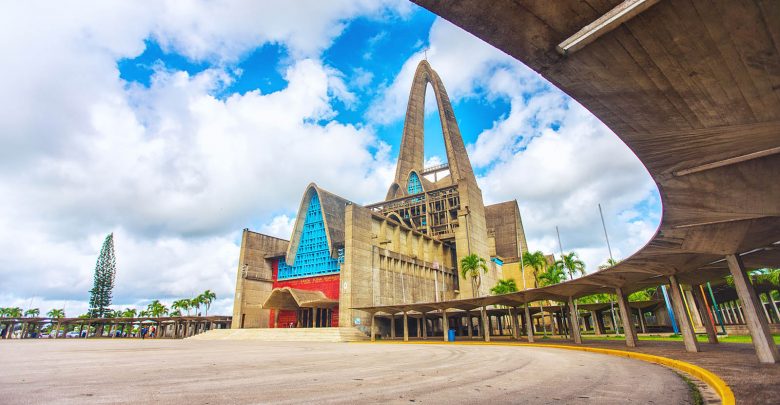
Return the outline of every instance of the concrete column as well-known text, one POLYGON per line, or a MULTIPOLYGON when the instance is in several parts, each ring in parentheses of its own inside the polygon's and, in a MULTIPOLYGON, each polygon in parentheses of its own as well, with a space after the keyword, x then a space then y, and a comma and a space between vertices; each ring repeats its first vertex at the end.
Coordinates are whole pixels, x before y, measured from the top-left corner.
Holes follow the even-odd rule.
POLYGON ((279 310, 280 309, 275 309, 274 312, 274 328, 278 328, 279 310))
POLYGON ((428 333, 427 332, 427 321, 424 311, 422 314, 422 336, 423 340, 426 340, 427 338, 428 333))
POLYGON ((638 344, 635 328, 629 311, 630 311, 627 298, 623 292, 622 288, 616 288, 616 293, 619 306, 620 315, 623 320, 623 326, 627 347, 636 347, 638 344))
POLYGON ((693 286, 692 291, 691 291, 693 300, 696 306, 699 310, 700 317, 707 334, 709 343, 714 344, 718 343, 716 328, 712 321, 712 319, 707 312, 708 312, 706 305, 702 298, 707 299, 702 296, 701 289, 698 289, 697 286, 693 286))
POLYGON ((603 319, 601 319, 601 313, 596 311, 591 311, 591 316, 595 335, 602 335, 604 334, 604 330, 603 319))
POLYGON ((395 339, 396 337, 395 318, 395 314, 392 314, 391 317, 391 323, 390 327, 391 331, 390 335, 391 339, 395 339))
POLYGON ((483 329, 483 333, 484 341, 486 342, 490 342, 490 334, 491 336, 490 327, 490 321, 485 307, 482 307, 481 311, 482 317, 482 321, 484 326, 483 329))
POLYGON ((408 322, 407 312, 403 311, 403 339, 406 343, 409 339, 408 322))
POLYGON ((570 332, 573 339, 576 344, 582 344, 582 340, 580 331, 579 320, 578 314, 574 304, 573 298, 569 296, 568 300, 568 304, 570 315, 570 332))
POLYGON ((530 314, 529 303, 526 303, 524 307, 525 318, 526 326, 527 324, 526 332, 529 343, 533 343, 534 341, 534 330, 532 322, 532 319, 530 314))
POLYGON ((373 343, 376 339, 375 337, 376 335, 376 326, 377 328, 376 321, 376 314, 372 312, 371 324, 370 335, 370 339, 373 343))
POLYGON ((691 313, 694 322, 698 322, 698 326, 704 327, 705 321, 702 316, 702 311, 700 311, 698 305, 697 300, 693 298, 695 286, 691 286, 691 290, 685 290, 685 298, 687 299, 688 307, 691 313))
POLYGON ((672 305, 677 323, 685 345, 686 350, 690 352, 699 352, 700 348, 693 329, 690 319, 684 306, 684 303, 679 284, 675 275, 671 275, 669 278, 670 282, 670 290, 672 305))
POLYGON ((516 307, 512 307, 509 311, 510 313, 512 329, 512 335, 513 339, 518 340, 521 332, 520 331, 520 323, 517 315, 517 309, 516 307))
POLYGON ((754 288, 750 282, 745 271, 744 265, 740 257, 736 255, 727 255, 726 260, 728 264, 730 272, 733 277, 736 290, 740 300, 744 309, 743 313, 746 317, 746 324, 750 332, 757 355, 761 363, 777 363, 780 359, 780 354, 771 334, 765 318, 761 317, 756 308, 760 303, 754 288))
POLYGON ((644 316, 644 310, 640 308, 638 310, 638 317, 642 333, 647 333, 645 321, 644 316))
POLYGON ((448 337, 449 325, 446 309, 442 309, 441 311, 442 315, 442 323, 443 335, 443 339, 445 342, 448 341, 448 337))
POLYGON ((423 319, 419 318, 417 320, 417 329, 416 327, 417 333, 417 338, 421 338, 422 336, 422 320, 423 319))
POLYGON ((467 321, 467 335, 470 341, 473 337, 472 322, 473 321, 471 312, 470 311, 466 311, 467 321))

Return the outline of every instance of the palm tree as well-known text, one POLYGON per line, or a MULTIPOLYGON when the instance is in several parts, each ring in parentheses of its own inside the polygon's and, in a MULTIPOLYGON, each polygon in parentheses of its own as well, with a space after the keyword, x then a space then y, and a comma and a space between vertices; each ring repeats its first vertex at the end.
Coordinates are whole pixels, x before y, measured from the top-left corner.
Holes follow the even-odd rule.
MULTIPOLYGON (((155 300, 147 306, 148 311, 150 316, 158 318, 167 314, 168 310, 166 306, 162 304, 159 300, 155 300)), ((161 332, 162 326, 160 319, 157 322, 157 332, 155 337, 159 337, 161 332)))
MULTIPOLYGON (((121 311, 121 315, 119 315, 123 318, 135 318, 137 314, 137 310, 132 308, 127 308, 123 311, 121 311)), ((121 330, 123 336, 128 323, 124 322, 122 325, 122 329, 121 330)), ((131 328, 132 326, 132 322, 130 322, 131 328)))
POLYGON ((177 309, 177 310, 172 311, 168 314, 172 317, 181 317, 181 311, 177 309))
POLYGON ((179 299, 181 300, 176 300, 172 303, 171 308, 171 309, 176 310, 178 310, 179 314, 181 314, 181 310, 185 310, 189 312, 190 304, 189 300, 187 299, 179 299))
POLYGON ((159 300, 155 300, 147 306, 147 310, 151 317, 159 317, 163 316, 169 312, 166 306, 162 304, 159 300))
POLYGON ((193 309, 195 309, 196 315, 196 316, 200 316, 200 315, 199 311, 201 306, 205 304, 203 295, 199 295, 189 300, 193 309))
POLYGON ((490 291, 495 295, 506 294, 518 291, 516 284, 514 279, 506 279, 508 280, 501 279, 490 291))
POLYGON ((523 252, 523 261, 524 265, 532 268, 534 272, 534 280, 537 281, 537 275, 541 272, 543 272, 547 265, 547 260, 543 252, 537 250, 533 253, 529 252, 523 252))
POLYGON ((565 273, 560 263, 556 262, 547 266, 545 271, 537 275, 537 279, 540 286, 547 286, 557 284, 565 280, 565 273))
POLYGON ((470 278, 472 286, 473 297, 477 297, 477 292, 481 283, 481 273, 487 273, 488 269, 485 259, 475 254, 471 254, 462 258, 460 263, 461 271, 461 276, 464 278, 470 278))
POLYGON ((573 279, 575 273, 580 273, 580 275, 585 275, 585 265, 583 261, 579 259, 578 255, 574 252, 571 252, 563 255, 561 259, 556 262, 560 264, 560 266, 568 272, 570 279, 573 279))
POLYGON ((210 308, 211 303, 216 299, 216 294, 210 290, 206 289, 201 295, 203 304, 205 304, 206 308, 206 316, 208 316, 208 312, 210 308))
POLYGON ((612 258, 608 258, 606 262, 598 267, 600 269, 598 270, 603 270, 607 268, 611 267, 619 263, 621 261, 612 258))
POLYGON ((48 317, 57 319, 57 321, 54 335, 55 339, 58 337, 58 333, 60 326, 60 318, 66 317, 65 316, 64 308, 62 309, 51 309, 47 314, 48 317))

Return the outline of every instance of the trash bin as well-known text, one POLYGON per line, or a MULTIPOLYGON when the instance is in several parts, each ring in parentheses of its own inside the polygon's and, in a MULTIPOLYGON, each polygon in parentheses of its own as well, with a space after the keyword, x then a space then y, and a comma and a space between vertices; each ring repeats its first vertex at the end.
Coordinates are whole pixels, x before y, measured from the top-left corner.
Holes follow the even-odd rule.
POLYGON ((455 341, 455 330, 453 329, 449 329, 448 334, 448 341, 453 342, 455 341))

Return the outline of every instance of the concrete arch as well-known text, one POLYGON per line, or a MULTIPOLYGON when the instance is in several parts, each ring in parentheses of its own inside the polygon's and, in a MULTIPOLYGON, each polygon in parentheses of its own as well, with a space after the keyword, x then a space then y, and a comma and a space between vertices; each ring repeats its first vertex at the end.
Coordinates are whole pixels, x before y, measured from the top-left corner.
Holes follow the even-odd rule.
POLYGON ((391 200, 402 196, 401 191, 399 184, 394 182, 390 187, 386 196, 385 200, 391 200))
POLYGON ((407 188, 408 174, 415 169, 419 173, 424 169, 424 107, 427 84, 431 84, 436 98, 448 162, 450 166, 450 172, 454 182, 464 179, 475 180, 473 172, 446 89, 438 75, 431 67, 427 61, 423 60, 419 63, 415 73, 410 93, 396 172, 395 181, 404 192, 407 188))
POLYGON ((294 265, 298 247, 302 234, 307 212, 312 196, 316 194, 320 202, 320 209, 323 220, 327 242, 333 257, 333 232, 330 226, 325 210, 325 201, 323 197, 327 197, 315 183, 310 183, 307 187, 299 207, 292 235, 285 258, 286 263, 290 265, 294 265))

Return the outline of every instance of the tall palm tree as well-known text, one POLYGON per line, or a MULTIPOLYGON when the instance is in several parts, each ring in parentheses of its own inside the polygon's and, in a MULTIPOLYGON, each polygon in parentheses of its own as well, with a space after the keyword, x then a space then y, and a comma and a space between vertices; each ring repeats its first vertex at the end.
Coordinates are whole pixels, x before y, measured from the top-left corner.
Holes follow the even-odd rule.
POLYGON ((537 275, 545 270, 547 266, 547 260, 543 252, 537 250, 533 253, 529 252, 523 252, 523 261, 524 265, 532 268, 534 272, 534 280, 537 281, 537 275))
POLYGON ((487 273, 488 269, 485 259, 475 254, 471 254, 462 258, 460 264, 462 278, 468 278, 471 280, 473 297, 477 297, 477 292, 481 283, 481 273, 487 273))
MULTIPOLYGON (((134 318, 137 314, 137 310, 132 308, 127 308, 123 311, 117 311, 118 313, 118 317, 125 318, 130 318, 130 319, 134 318)), ((126 321, 122 323, 121 332, 123 336, 124 336, 128 323, 132 326, 132 321, 130 322, 126 322, 126 321)))
POLYGON ((181 308, 187 311, 187 316, 190 316, 190 310, 194 307, 191 299, 185 299, 187 298, 179 300, 182 304, 180 305, 184 305, 181 308))
POLYGON ((575 273, 579 273, 581 275, 585 275, 585 266, 584 261, 580 260, 576 252, 571 252, 564 255, 557 261, 563 269, 565 269, 569 275, 570 279, 573 279, 575 273))
POLYGON ((540 286, 547 286, 557 284, 565 280, 565 273, 561 265, 557 262, 547 266, 545 271, 537 275, 537 279, 540 286))
POLYGON ((191 307, 195 310, 196 316, 200 316, 199 312, 200 308, 204 303, 202 295, 198 295, 190 300, 191 307))
POLYGON ((57 320, 54 337, 57 338, 60 327, 60 318, 66 317, 65 316, 64 308, 62 309, 51 309, 46 315, 50 318, 58 319, 57 320))
POLYGON ((517 286, 514 279, 506 279, 508 280, 501 279, 490 291, 495 295, 506 294, 518 291, 517 286))
POLYGON ((208 312, 212 303, 216 298, 216 294, 210 290, 208 289, 201 294, 202 300, 206 307, 206 316, 208 316, 208 312))
MULTIPOLYGON (((154 300, 153 302, 149 304, 147 309, 151 317, 160 317, 166 315, 168 311, 167 307, 158 300, 154 300)), ((156 337, 160 337, 162 323, 159 319, 157 322, 157 333, 156 337)))
POLYGON ((184 310, 189 311, 189 307, 190 307, 188 299, 179 299, 181 300, 176 300, 172 303, 171 308, 173 310, 178 310, 179 314, 181 314, 181 310, 184 310))
POLYGON ((166 306, 162 304, 159 300, 155 300, 148 305, 147 309, 150 316, 155 317, 159 317, 163 316, 169 312, 166 306))
POLYGON ((600 269, 598 270, 603 270, 607 268, 611 267, 619 263, 621 261, 612 258, 608 258, 606 262, 598 267, 600 269))
POLYGON ((182 316, 181 311, 177 309, 177 310, 172 311, 168 314, 172 317, 180 317, 182 316))

